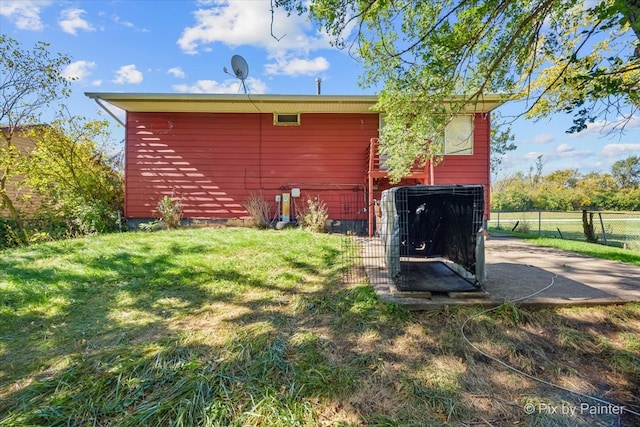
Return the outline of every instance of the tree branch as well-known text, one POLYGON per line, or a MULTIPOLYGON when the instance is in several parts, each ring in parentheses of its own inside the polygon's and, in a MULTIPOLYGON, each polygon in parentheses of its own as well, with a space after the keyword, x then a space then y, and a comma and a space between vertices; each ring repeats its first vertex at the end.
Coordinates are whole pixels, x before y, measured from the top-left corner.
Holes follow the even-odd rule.
POLYGON ((279 42, 280 40, 286 36, 286 34, 281 35, 283 36, 277 37, 275 36, 273 31, 274 19, 274 13, 275 15, 273 0, 270 0, 270 10, 271 14, 270 29, 271 36, 277 41, 279 42))

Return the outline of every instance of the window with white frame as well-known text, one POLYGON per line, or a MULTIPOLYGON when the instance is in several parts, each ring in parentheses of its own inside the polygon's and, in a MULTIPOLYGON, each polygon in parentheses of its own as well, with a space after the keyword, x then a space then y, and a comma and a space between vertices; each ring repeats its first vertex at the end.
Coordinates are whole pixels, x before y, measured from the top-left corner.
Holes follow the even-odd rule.
POLYGON ((473 155, 473 116, 471 115, 454 116, 445 128, 444 147, 444 155, 473 155))

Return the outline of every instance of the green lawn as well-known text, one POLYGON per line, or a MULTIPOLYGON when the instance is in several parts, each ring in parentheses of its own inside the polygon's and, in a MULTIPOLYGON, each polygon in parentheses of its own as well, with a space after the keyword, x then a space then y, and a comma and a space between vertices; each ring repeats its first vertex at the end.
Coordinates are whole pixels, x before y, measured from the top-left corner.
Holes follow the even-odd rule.
POLYGON ((529 311, 510 305, 485 314, 475 307, 414 314, 380 301, 367 283, 344 283, 341 237, 293 230, 274 231, 205 228, 143 233, 124 233, 48 243, 0 252, 0 426, 407 426, 472 425, 511 426, 638 425, 632 413, 618 416, 580 414, 573 416, 548 412, 545 407, 579 406, 585 399, 541 384, 510 371, 475 350, 463 339, 460 328, 478 348, 530 374, 640 412, 640 304, 587 308, 569 308, 529 311), (536 410, 527 414, 528 403, 536 410))
POLYGON ((498 233, 514 235, 526 239, 530 243, 540 246, 552 247, 563 250, 579 253, 586 255, 640 266, 640 250, 626 249, 581 241, 544 237, 540 237, 536 235, 512 232, 490 228, 490 233, 498 233))
MULTIPOLYGON (((582 222, 582 212, 491 212, 490 228, 510 231, 515 227, 514 231, 544 237, 572 240, 585 241, 582 222)), ((617 247, 632 249, 640 252, 640 212, 603 212, 594 212, 593 221, 594 231, 599 243, 617 247)))

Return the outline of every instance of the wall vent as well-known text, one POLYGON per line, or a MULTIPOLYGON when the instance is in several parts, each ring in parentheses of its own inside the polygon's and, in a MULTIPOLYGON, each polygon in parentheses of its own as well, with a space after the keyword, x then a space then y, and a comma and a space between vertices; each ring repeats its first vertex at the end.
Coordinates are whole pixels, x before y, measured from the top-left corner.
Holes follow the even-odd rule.
POLYGON ((300 114, 298 113, 291 114, 289 113, 284 114, 282 113, 274 113, 274 125, 285 126, 295 126, 300 125, 300 114))

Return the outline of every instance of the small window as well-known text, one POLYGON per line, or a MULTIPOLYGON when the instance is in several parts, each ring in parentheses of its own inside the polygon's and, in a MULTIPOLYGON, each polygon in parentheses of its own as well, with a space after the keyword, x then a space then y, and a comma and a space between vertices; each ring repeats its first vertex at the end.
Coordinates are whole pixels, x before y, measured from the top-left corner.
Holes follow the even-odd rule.
POLYGON ((445 128, 444 155, 469 155, 473 154, 473 121, 471 115, 455 116, 445 128))
POLYGON ((274 113, 274 125, 287 126, 293 126, 300 125, 300 114, 286 114, 274 113))

